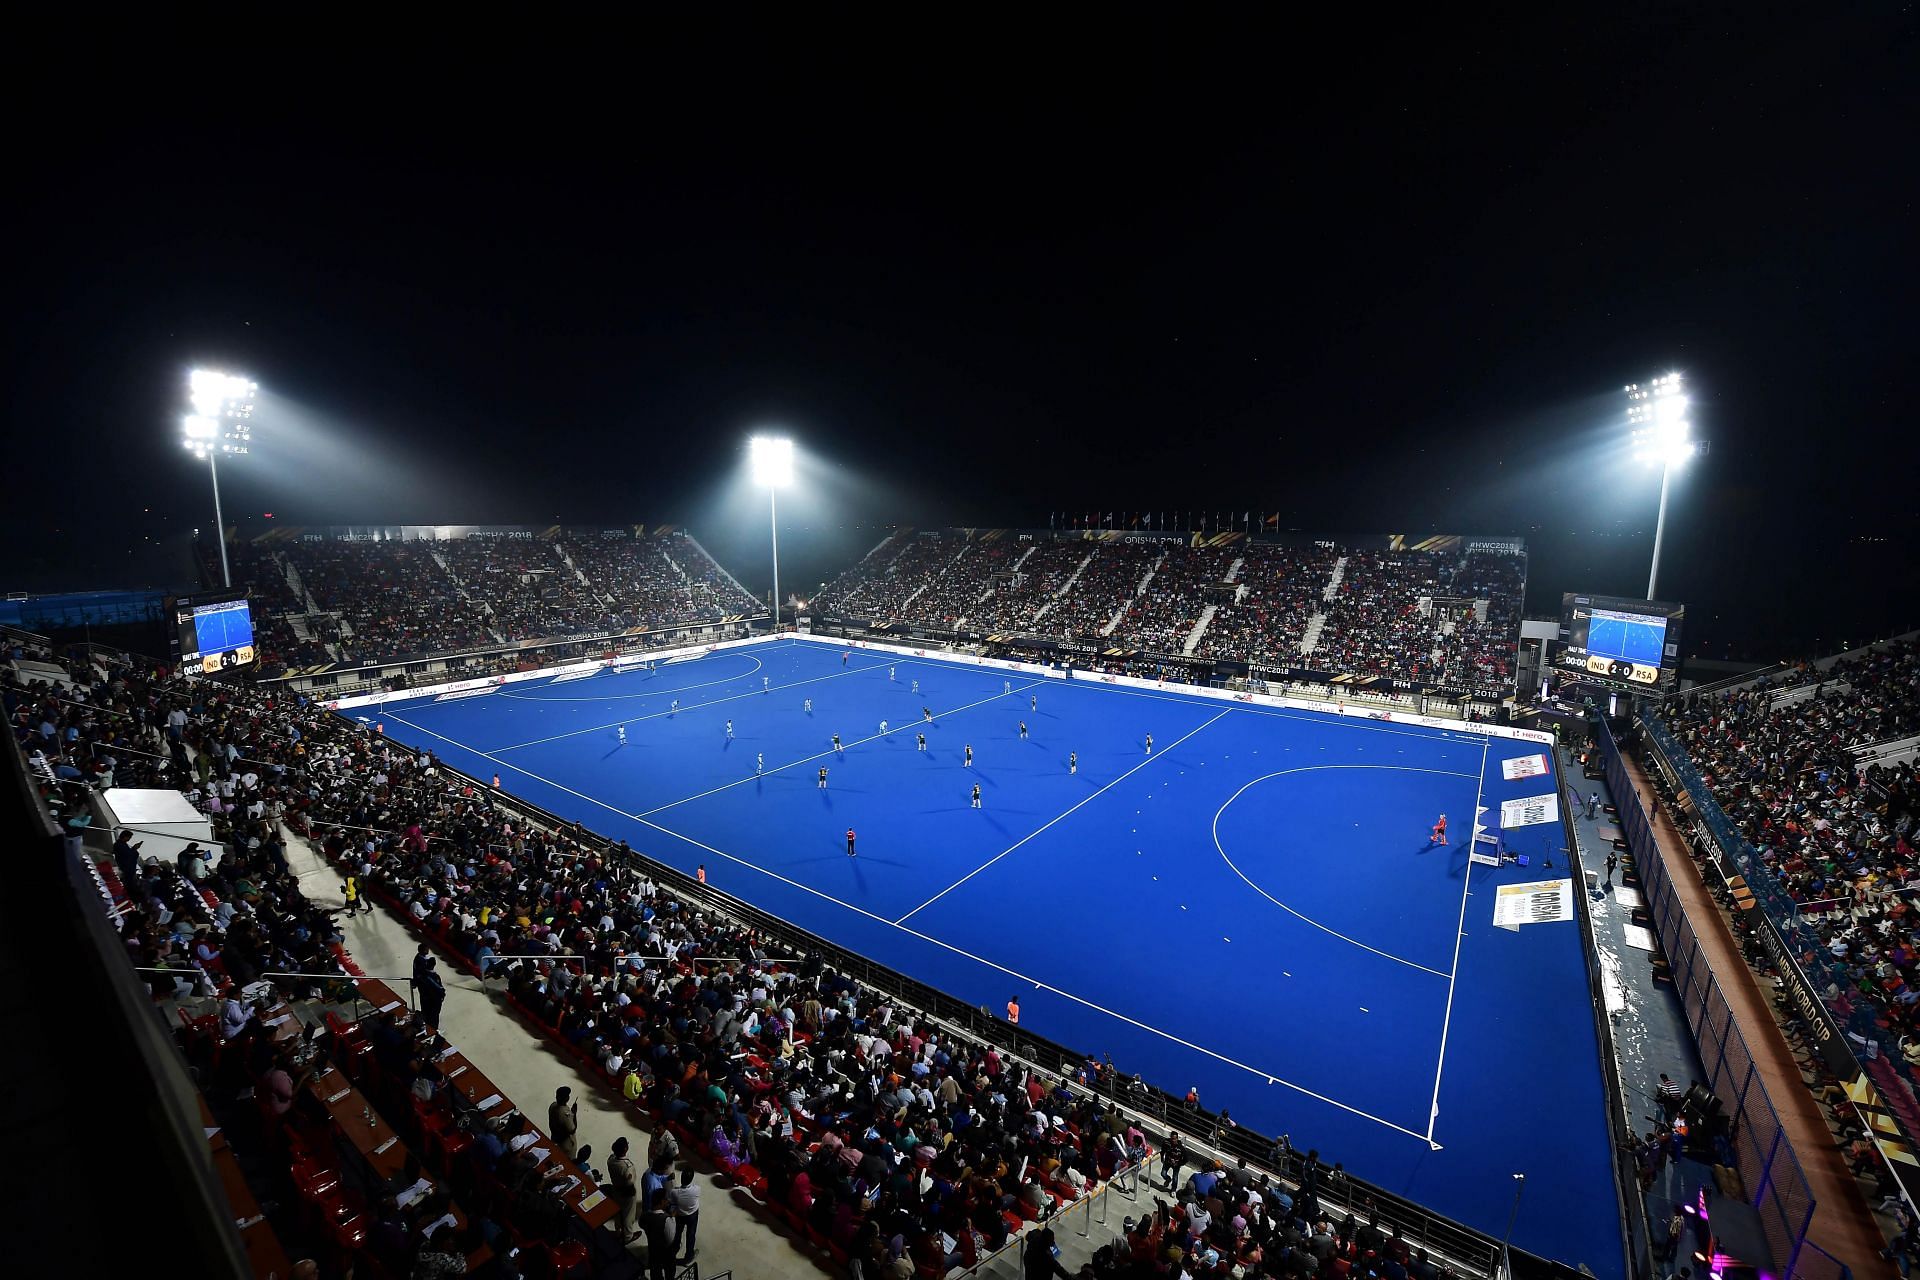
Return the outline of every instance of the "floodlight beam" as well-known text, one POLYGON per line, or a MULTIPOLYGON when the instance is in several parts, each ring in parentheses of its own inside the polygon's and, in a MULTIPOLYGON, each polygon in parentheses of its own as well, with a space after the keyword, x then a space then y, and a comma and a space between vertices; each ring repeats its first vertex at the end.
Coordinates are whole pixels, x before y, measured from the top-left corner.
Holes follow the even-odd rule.
POLYGON ((755 435, 749 439, 749 458, 750 472, 754 483, 765 486, 769 495, 770 525, 773 569, 772 630, 777 635, 779 630, 781 603, 778 569, 777 491, 794 483, 794 447, 791 438, 766 435, 755 435))
POLYGON ((784 488, 792 485, 794 477, 794 445, 789 437, 753 436, 749 442, 750 466, 754 483, 771 488, 784 488))
POLYGON ((1658 575, 1673 473, 1695 456, 1697 449, 1690 436, 1689 397, 1685 394, 1683 375, 1676 372, 1653 378, 1649 384, 1628 384, 1624 389, 1628 401, 1627 420, 1635 429, 1632 434, 1636 458, 1646 463, 1661 467, 1661 487, 1647 598, 1657 598, 1658 575))
POLYGON ((189 401, 195 411, 182 421, 182 443, 198 457, 208 461, 216 515, 216 528, 224 587, 231 589, 231 577, 217 473, 217 458, 220 453, 246 454, 251 431, 245 422, 252 412, 252 399, 259 386, 247 378, 198 368, 189 374, 189 401), (230 429, 222 430, 222 419, 231 419, 230 429))

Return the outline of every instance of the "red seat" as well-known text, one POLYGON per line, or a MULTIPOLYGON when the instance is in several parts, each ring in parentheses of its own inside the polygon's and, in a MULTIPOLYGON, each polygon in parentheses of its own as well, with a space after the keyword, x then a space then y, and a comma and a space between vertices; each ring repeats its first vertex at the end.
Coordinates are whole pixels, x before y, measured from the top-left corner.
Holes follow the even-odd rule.
POLYGON ((366 1237, 366 1221, 363 1215, 356 1215, 343 1219, 330 1219, 329 1226, 334 1243, 343 1250, 351 1252, 357 1251, 364 1245, 366 1237))
POLYGON ((331 1200, 341 1186, 338 1170, 311 1163, 296 1161, 292 1170, 292 1179, 296 1187, 305 1198, 316 1203, 331 1200))

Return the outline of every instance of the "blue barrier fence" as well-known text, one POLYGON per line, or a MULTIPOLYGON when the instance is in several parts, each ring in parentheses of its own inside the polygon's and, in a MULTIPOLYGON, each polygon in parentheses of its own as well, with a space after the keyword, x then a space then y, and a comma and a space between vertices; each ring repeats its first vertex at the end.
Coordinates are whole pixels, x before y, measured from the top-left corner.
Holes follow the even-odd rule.
POLYGON ((1820 930, 1820 916, 1804 911, 1718 804, 1684 747, 1656 715, 1641 718, 1648 742, 1688 794, 1695 812, 1725 859, 1744 878, 1779 946, 1775 960, 1830 1058, 1829 1067, 1842 1077, 1864 1071, 1885 1094, 1902 1094, 1902 1101, 1913 1098, 1919 1075, 1902 1060, 1897 1033, 1882 1024, 1881 1014, 1857 975, 1832 955, 1820 930))

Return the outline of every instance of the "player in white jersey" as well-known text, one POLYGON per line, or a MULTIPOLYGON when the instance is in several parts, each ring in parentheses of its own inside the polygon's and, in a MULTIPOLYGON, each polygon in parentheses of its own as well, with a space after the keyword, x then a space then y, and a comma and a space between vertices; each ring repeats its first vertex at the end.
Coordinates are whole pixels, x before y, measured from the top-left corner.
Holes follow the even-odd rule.
POLYGON ((670 716, 677 712, 679 705, 678 699, 672 701, 670 708, 670 716))
POLYGON ((920 687, 917 679, 911 682, 911 692, 917 696, 920 692, 920 687))
POLYGON ((879 734, 883 736, 888 733, 888 720, 882 719, 879 723, 879 734))
POLYGON ((809 698, 804 700, 804 705, 803 709, 805 714, 811 716, 813 712, 813 705, 811 699, 809 698))
POLYGON ((896 681, 896 668, 890 665, 888 669, 888 677, 890 682, 896 681))
POLYGON ((770 691, 770 678, 763 676, 763 694, 770 691))
POLYGON ((725 724, 725 735, 728 740, 733 739, 734 733, 733 722, 729 718, 725 724))
POLYGON ((764 773, 764 753, 756 753, 756 775, 764 773))
POLYGON ((1153 748, 1153 736, 1149 731, 1145 737, 1145 753, 1150 755, 1153 748))
POLYGON ((626 744, 627 738, 626 726, 622 725, 617 728, 617 738, 622 745, 626 744))

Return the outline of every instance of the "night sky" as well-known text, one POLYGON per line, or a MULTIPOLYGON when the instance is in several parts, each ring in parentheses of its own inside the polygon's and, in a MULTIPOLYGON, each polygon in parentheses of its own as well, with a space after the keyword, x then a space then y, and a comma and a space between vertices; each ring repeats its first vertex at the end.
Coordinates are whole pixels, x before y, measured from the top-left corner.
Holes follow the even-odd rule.
POLYGON ((1915 581, 1915 33, 1912 6, 1860 5, 1790 20, 1744 6, 1664 17, 1594 9, 1586 26, 1395 29, 1385 10, 1361 30, 1228 26, 1253 11, 1166 10, 1155 20, 1042 31, 1017 10, 949 10, 941 22, 1007 22, 1006 28, 818 19, 781 27, 736 10, 722 30, 678 31, 663 21, 468 57, 428 44, 367 58, 299 52, 147 56, 137 65, 36 63, 16 84, 9 331, 14 444, 0 588, 180 586, 184 532, 212 522, 207 477, 175 442, 187 368, 205 362, 262 383, 256 457, 222 472, 228 517, 252 534, 277 523, 684 522, 753 588, 766 585, 764 507, 739 481, 742 439, 760 425, 791 430, 811 459, 808 485, 783 504, 783 584, 815 582, 903 524, 1046 525, 1050 511, 1282 513, 1283 526, 1307 531, 1520 533, 1534 546, 1529 611, 1552 614, 1563 589, 1643 594, 1659 479, 1627 458, 1621 384, 1684 370, 1712 451, 1676 484, 1661 595, 1690 602, 1692 650, 1769 657, 1920 624, 1915 581))

